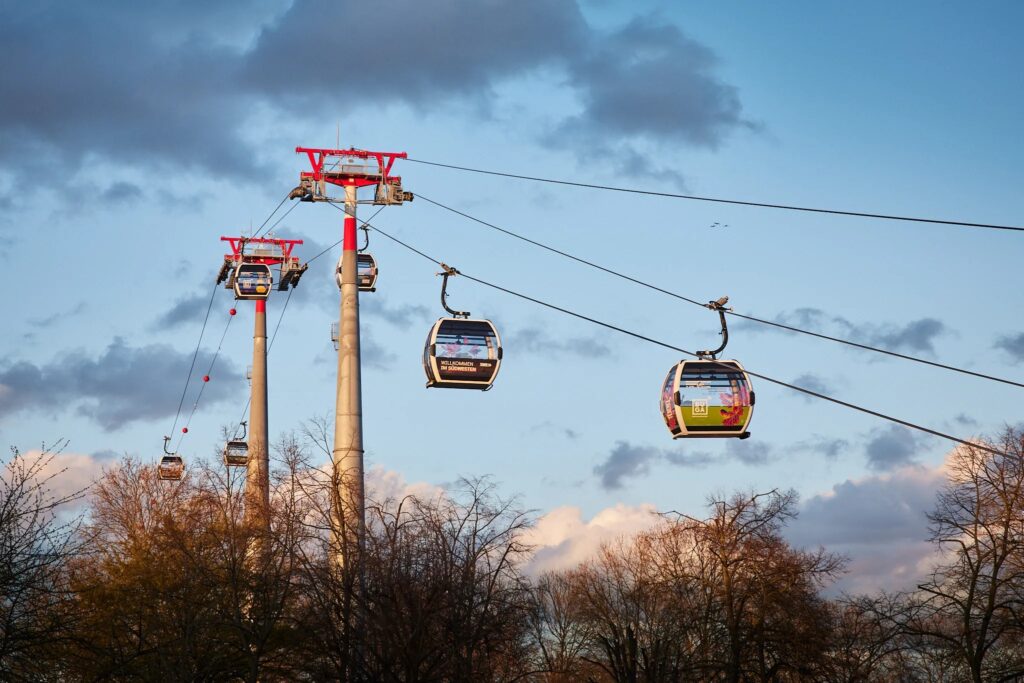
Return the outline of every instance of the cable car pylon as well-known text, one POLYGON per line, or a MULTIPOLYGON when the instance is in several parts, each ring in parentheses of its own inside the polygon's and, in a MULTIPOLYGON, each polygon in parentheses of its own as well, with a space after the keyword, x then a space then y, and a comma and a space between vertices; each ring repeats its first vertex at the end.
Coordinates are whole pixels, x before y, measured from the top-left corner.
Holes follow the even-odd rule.
POLYGON ((336 565, 343 569, 348 562, 361 569, 360 559, 365 545, 365 514, 359 313, 359 264, 357 240, 357 189, 364 187, 375 188, 374 198, 363 202, 381 206, 398 205, 413 200, 413 195, 403 190, 400 177, 391 173, 395 160, 408 158, 406 153, 378 152, 354 149, 329 149, 297 147, 296 152, 307 156, 312 170, 300 173, 299 184, 288 196, 304 201, 344 203, 343 249, 340 267, 340 299, 335 427, 332 455, 334 491, 331 508, 332 549, 336 565), (344 188, 344 197, 333 197, 327 194, 328 185, 344 188))
POLYGON ((236 300, 255 300, 255 313, 248 441, 244 445, 232 440, 225 445, 224 458, 226 464, 240 466, 246 466, 245 511, 247 520, 269 531, 269 444, 266 306, 274 281, 272 267, 278 268, 277 288, 282 291, 296 286, 307 267, 291 252, 303 241, 272 238, 221 237, 231 248, 231 254, 226 254, 217 278, 217 283, 234 290, 236 300))

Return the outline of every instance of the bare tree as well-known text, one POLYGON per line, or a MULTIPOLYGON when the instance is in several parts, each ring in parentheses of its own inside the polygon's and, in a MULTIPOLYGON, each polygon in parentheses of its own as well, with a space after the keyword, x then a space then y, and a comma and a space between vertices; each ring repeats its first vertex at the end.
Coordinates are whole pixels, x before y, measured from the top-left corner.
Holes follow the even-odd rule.
POLYGON ((694 634, 699 608, 695 600, 692 576, 686 573, 667 573, 663 568, 677 556, 674 534, 657 531, 604 545, 596 559, 585 563, 568 575, 574 586, 578 610, 591 636, 591 642, 584 652, 584 659, 602 670, 606 679, 618 682, 691 680, 693 676, 693 647, 697 639, 694 634))
POLYGON ((901 598, 883 593, 877 596, 846 597, 827 604, 829 644, 821 679, 830 683, 882 683, 893 680, 908 681, 917 680, 905 655, 911 649, 894 616, 901 611, 901 598))
POLYGON ((265 538, 262 525, 247 523, 243 508, 244 490, 234 472, 198 465, 180 482, 159 481, 154 468, 129 458, 106 471, 95 486, 87 528, 89 549, 70 564, 70 578, 76 591, 75 624, 66 651, 67 680, 126 678, 147 681, 242 680, 292 680, 291 648, 299 633, 295 626, 297 514, 289 503, 287 476, 279 477, 272 499, 271 533, 265 538))
POLYGON ((27 456, 14 447, 0 477, 0 679, 10 681, 59 679, 54 650, 60 643, 64 618, 63 608, 70 598, 65 571, 66 562, 77 550, 77 518, 61 519, 60 507, 81 498, 81 491, 59 496, 50 489, 64 471, 55 467, 55 458, 67 444, 65 439, 48 448, 44 445, 38 454, 27 456))
POLYGON ((726 683, 737 683, 742 680, 780 681, 783 676, 813 677, 827 647, 824 605, 816 592, 842 570, 843 559, 822 550, 807 552, 791 549, 780 536, 783 525, 795 515, 796 493, 772 491, 767 493, 736 494, 730 498, 711 498, 711 517, 702 520, 679 514, 680 526, 693 540, 694 563, 707 600, 705 612, 716 625, 716 641, 703 648, 709 657, 704 669, 719 671, 726 683))
MULTIPOLYGON (((358 587, 351 572, 338 572, 331 559, 329 539, 322 535, 319 552, 307 556, 306 574, 308 622, 314 625, 309 642, 309 675, 344 680, 402 681, 470 680, 491 681, 511 680, 523 674, 530 660, 526 649, 530 594, 518 567, 528 550, 519 538, 530 522, 526 514, 496 495, 493 485, 483 480, 463 481, 458 489, 427 499, 412 497, 369 504, 363 586, 358 587), (361 615, 358 634, 350 632, 354 609, 361 615)), ((325 530, 329 519, 321 517, 320 528, 325 530)))
POLYGON ((957 658, 973 682, 1011 680, 1024 675, 1024 654, 1017 645, 1020 637, 1022 598, 1024 594, 1024 449, 1019 431, 1007 428, 996 441, 979 444, 1002 454, 971 445, 959 446, 948 462, 948 485, 939 493, 936 507, 929 515, 931 538, 943 555, 928 581, 919 586, 920 595, 909 605, 903 622, 907 631, 935 648, 946 649, 957 658))
POLYGON ((573 576, 570 572, 549 572, 540 577, 533 587, 533 601, 530 616, 530 632, 536 663, 533 668, 537 671, 537 677, 549 683, 568 683, 585 680, 594 676, 589 672, 593 665, 586 660, 587 651, 596 635, 583 615, 573 576))

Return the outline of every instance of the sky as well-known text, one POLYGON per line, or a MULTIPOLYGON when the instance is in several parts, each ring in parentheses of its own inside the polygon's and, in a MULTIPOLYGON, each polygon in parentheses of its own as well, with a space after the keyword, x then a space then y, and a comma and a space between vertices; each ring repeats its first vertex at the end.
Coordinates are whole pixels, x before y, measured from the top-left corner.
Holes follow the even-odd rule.
MULTIPOLYGON (((1023 225, 1020 121, 1024 119, 1024 49, 1013 30, 1024 18, 1020 3, 745 4, 519 0, 366 3, 253 0, 227 3, 0 2, 0 248, 8 273, 0 374, 0 442, 27 450, 69 438, 63 461, 84 482, 126 454, 156 462, 166 433, 186 459, 218 457, 222 428, 235 429, 246 406, 254 308, 217 288, 195 364, 201 374, 214 363, 201 397, 194 379, 175 418, 223 252, 220 236, 252 234, 272 213, 308 164, 294 147, 347 147, 408 153, 410 159, 596 184, 763 202, 1010 225, 1023 225)), ((680 355, 456 277, 449 286, 451 306, 494 320, 502 335, 505 359, 492 392, 426 390, 420 360, 425 333, 442 311, 437 266, 377 234, 369 242, 381 270, 376 292, 361 296, 366 461, 371 482, 442 488, 463 477, 489 476, 536 515, 537 565, 550 568, 583 558, 602 540, 645 527, 660 510, 700 514, 710 495, 793 487, 801 495, 801 515, 786 533, 796 545, 844 551, 852 560, 842 590, 907 587, 930 562, 926 519, 953 443, 758 380, 751 439, 672 441, 657 412, 659 384, 680 355)), ((410 161, 395 165, 416 201, 381 211, 372 224, 470 275, 686 349, 712 348, 719 340, 715 314, 509 238, 427 202, 423 197, 700 302, 728 295, 735 311, 1020 382, 1024 379, 1024 334, 1020 290, 1021 233, 771 210, 569 187, 457 171, 410 161)), ((1021 389, 732 319, 727 356, 754 371, 965 439, 1021 423, 1021 389)), ((335 362, 329 327, 338 314, 334 247, 315 261, 290 299, 269 359, 271 434, 276 438, 334 410, 335 362)), ((304 239, 298 256, 311 259, 341 238, 341 214, 326 204, 300 204, 273 228, 276 237, 304 239)), ((267 306, 272 331, 288 296, 275 292, 267 306)))

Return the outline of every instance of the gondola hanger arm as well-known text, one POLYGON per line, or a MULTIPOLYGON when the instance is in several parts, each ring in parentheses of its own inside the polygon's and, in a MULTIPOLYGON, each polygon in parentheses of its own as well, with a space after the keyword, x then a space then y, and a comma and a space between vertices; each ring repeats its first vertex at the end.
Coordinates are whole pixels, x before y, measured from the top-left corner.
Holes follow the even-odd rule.
POLYGON ((700 350, 696 352, 698 358, 715 360, 718 354, 722 353, 728 344, 728 332, 725 312, 733 310, 725 306, 729 300, 729 296, 724 296, 718 299, 709 302, 704 306, 719 314, 721 326, 722 343, 719 347, 713 350, 700 350))
POLYGON ((447 286, 448 278, 459 274, 458 270, 444 263, 440 263, 443 271, 436 274, 443 276, 441 295, 441 302, 444 309, 451 315, 456 318, 468 318, 471 312, 465 311, 457 311, 450 308, 447 304, 447 294, 446 290, 447 286))

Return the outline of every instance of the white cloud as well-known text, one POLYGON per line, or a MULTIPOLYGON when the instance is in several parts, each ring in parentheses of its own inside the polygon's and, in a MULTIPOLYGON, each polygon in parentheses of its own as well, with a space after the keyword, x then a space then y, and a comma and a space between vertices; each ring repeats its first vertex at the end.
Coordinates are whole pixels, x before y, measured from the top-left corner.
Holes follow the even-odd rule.
POLYGON ((595 555, 603 543, 625 536, 631 536, 655 526, 661 519, 656 513, 656 508, 651 504, 632 506, 618 504, 600 511, 589 520, 584 522, 580 508, 572 506, 558 507, 543 515, 523 539, 535 548, 535 552, 525 569, 528 574, 537 575, 547 571, 568 569, 595 555))
POLYGON ((368 499, 380 503, 389 500, 400 500, 407 496, 414 496, 422 500, 429 500, 445 494, 444 489, 435 485, 423 482, 408 483, 403 475, 396 471, 387 469, 379 465, 375 465, 366 472, 366 480, 365 485, 368 499))
MULTIPOLYGON (((43 482, 47 493, 54 501, 74 496, 80 492, 88 495, 88 489, 101 475, 105 461, 88 454, 65 452, 44 455, 42 451, 35 449, 21 453, 26 463, 32 464, 38 461, 40 457, 45 457, 49 460, 39 469, 38 481, 43 482)), ((86 504, 83 496, 69 504, 67 511, 76 510, 86 504)), ((5 471, 4 478, 9 476, 5 471)))

